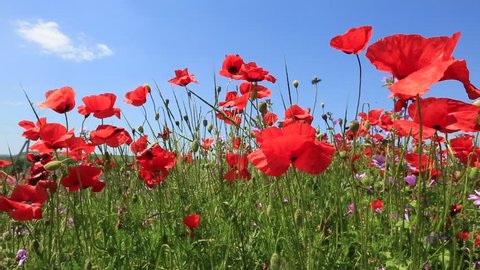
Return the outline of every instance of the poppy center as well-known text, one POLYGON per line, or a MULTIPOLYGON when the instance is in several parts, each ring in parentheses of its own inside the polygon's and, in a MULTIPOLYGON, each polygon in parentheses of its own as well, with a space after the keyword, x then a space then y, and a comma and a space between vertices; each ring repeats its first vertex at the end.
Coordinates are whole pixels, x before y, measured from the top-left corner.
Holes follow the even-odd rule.
POLYGON ((231 66, 228 68, 228 72, 232 74, 235 74, 239 72, 237 71, 239 71, 237 67, 233 66, 231 66))

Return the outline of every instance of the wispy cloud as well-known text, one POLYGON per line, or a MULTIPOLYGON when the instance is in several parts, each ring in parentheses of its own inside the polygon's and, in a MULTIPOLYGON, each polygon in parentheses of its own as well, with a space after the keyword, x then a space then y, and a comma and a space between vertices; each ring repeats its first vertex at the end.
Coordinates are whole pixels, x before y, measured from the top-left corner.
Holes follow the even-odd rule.
POLYGON ((59 24, 53 21, 46 21, 40 20, 34 23, 26 21, 17 21, 17 31, 18 35, 26 40, 37 44, 41 47, 43 52, 53 54, 59 56, 64 59, 81 62, 82 61, 89 61, 113 55, 113 51, 105 44, 99 43, 88 44, 83 40, 78 40, 75 42, 67 35, 61 31, 59 24))

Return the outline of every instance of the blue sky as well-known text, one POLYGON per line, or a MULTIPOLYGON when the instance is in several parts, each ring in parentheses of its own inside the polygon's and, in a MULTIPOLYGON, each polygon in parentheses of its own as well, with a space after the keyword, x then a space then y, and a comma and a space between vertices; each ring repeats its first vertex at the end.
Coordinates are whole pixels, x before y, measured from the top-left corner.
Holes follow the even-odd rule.
MULTIPOLYGON (((479 1, 402 1, 397 3, 380 1, 205 1, 18 1, 0 2, 0 116, 0 153, 7 153, 8 144, 15 154, 24 142, 21 136, 22 130, 16 125, 20 120, 35 119, 22 93, 22 85, 35 103, 43 102, 45 91, 67 85, 73 87, 77 93, 77 106, 81 104, 81 97, 113 91, 118 97, 117 104, 134 125, 140 123, 141 111, 122 103, 125 93, 144 83, 153 84, 155 80, 166 96, 171 96, 172 87, 166 82, 174 76, 174 70, 188 67, 200 83, 192 86, 193 90, 209 100, 213 99, 213 75, 217 73, 226 54, 239 54, 247 61, 254 61, 278 78, 277 83, 268 85, 273 92, 273 100, 276 111, 282 113, 279 90, 286 94, 286 82, 284 74, 284 61, 287 61, 291 80, 300 80, 300 102, 301 107, 312 107, 313 88, 310 82, 314 75, 323 79, 319 86, 319 101, 326 103, 325 109, 341 118, 347 104, 353 114, 358 80, 357 65, 354 57, 332 49, 329 45, 330 39, 352 27, 373 25, 372 43, 382 37, 398 33, 414 33, 426 36, 451 35, 459 30, 462 35, 454 53, 455 58, 467 60, 472 82, 480 86, 480 25, 477 15, 480 5, 479 1)), ((388 74, 376 71, 362 53, 361 58, 364 69, 364 89, 363 102, 369 102, 372 108, 392 108, 388 90, 382 87, 381 79, 388 74)), ((432 88, 431 95, 467 100, 464 89, 458 82, 443 82, 432 88)), ((50 122, 59 121, 63 123, 63 118, 47 109, 38 109, 39 114, 48 118, 50 122)), ((78 131, 81 117, 74 110, 69 115, 73 125, 78 131)), ((100 122, 92 118, 87 121, 87 128, 92 129, 100 122)), ((107 123, 126 126, 125 122, 108 119, 107 123)), ((228 80, 220 77, 219 84, 225 86, 228 80)), ((319 109, 314 118, 320 119, 319 109)))

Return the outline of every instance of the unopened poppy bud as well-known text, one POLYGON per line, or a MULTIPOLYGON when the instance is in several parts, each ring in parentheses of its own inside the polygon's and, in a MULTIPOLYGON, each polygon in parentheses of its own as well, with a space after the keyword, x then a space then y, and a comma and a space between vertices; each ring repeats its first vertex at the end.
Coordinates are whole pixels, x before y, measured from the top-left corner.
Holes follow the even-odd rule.
POLYGON ((281 259, 280 255, 276 252, 274 252, 271 257, 270 260, 270 266, 269 268, 273 270, 277 270, 281 269, 281 259))
POLYGON ((175 124, 176 126, 180 126, 180 122, 179 121, 175 121, 175 124))
POLYGON ((297 209, 294 214, 295 223, 299 226, 302 226, 304 221, 304 215, 302 210, 301 209, 297 209))
POLYGON ((217 93, 220 93, 221 91, 221 87, 219 86, 218 85, 216 91, 217 89, 217 93))
POLYGON ((370 122, 371 121, 367 120, 364 122, 364 126, 367 131, 370 127, 370 122))
POLYGON ((321 102, 321 108, 323 109, 325 107, 325 103, 323 102, 321 102))
POLYGON ((477 167, 473 167, 469 169, 468 176, 468 180, 473 181, 477 180, 479 173, 479 171, 477 167))
POLYGON ((207 130, 210 134, 211 133, 213 129, 213 127, 214 127, 212 123, 208 126, 207 130))
POLYGON ((352 130, 350 131, 355 132, 359 130, 359 122, 357 120, 353 120, 353 122, 352 120, 349 126, 349 130, 352 130))
POLYGON ((267 113, 268 111, 268 106, 266 102, 260 102, 259 105, 259 110, 262 114, 263 115, 267 113))
POLYGON ((347 157, 347 152, 345 151, 340 151, 339 154, 340 157, 343 158, 343 159, 347 157))
POLYGON ((164 103, 167 108, 169 104, 169 99, 165 99, 164 103))
POLYGON ((463 173, 460 171, 458 170, 454 172, 454 176, 453 176, 456 181, 460 180, 462 177, 463 173))
POLYGON ((208 124, 208 122, 205 118, 203 121, 203 125, 205 128, 208 124))
POLYGON ((480 107, 480 99, 478 99, 474 101, 473 104, 474 105, 478 107, 480 107))
POLYGON ((198 151, 199 149, 199 142, 196 138, 195 141, 194 139, 191 145, 191 151, 194 153, 198 151))
POLYGON ((269 204, 266 209, 266 214, 267 216, 271 216, 272 212, 273 212, 273 208, 271 204, 269 204))
POLYGON ((292 83, 295 88, 298 88, 299 84, 299 81, 298 80, 294 80, 293 83, 292 83))
POLYGON ((138 130, 142 135, 144 131, 143 126, 139 126, 137 130, 138 130))
POLYGON ((322 114, 322 116, 321 116, 324 121, 327 121, 328 117, 328 115, 326 114, 322 114))
POLYGON ((62 161, 57 160, 53 160, 44 165, 44 169, 48 171, 54 171, 58 169, 62 165, 62 161))
POLYGON ((155 115, 155 120, 159 120, 159 114, 158 111, 155 115))
POLYGON ((183 115, 183 120, 186 122, 190 121, 189 120, 189 118, 186 114, 184 117, 183 115))

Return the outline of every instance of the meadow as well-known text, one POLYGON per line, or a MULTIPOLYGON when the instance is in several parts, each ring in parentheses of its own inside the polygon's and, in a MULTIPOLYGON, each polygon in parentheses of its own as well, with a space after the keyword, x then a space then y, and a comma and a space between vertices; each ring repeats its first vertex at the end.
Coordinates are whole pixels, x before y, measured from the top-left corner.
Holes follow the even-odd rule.
POLYGON ((0 161, 0 269, 377 269, 480 269, 479 186, 480 149, 477 145, 480 107, 473 103, 442 97, 423 97, 431 86, 444 80, 457 80, 460 91, 465 88, 465 99, 475 100, 480 97, 480 91, 471 83, 466 61, 453 58, 453 52, 460 35, 433 37, 393 34, 369 45, 372 27, 364 26, 352 29, 331 39, 332 53, 343 53, 359 64, 358 98, 354 116, 333 116, 315 95, 310 108, 301 108, 295 101, 302 98, 302 89, 311 83, 315 89, 321 80, 315 77, 311 82, 299 82, 285 74, 271 74, 265 69, 236 55, 226 55, 209 95, 196 91, 196 78, 187 68, 178 70, 169 81, 174 87, 174 100, 166 99, 158 86, 145 84, 123 94, 106 93, 78 98, 73 87, 65 86, 47 91, 44 102, 30 105, 37 118, 19 121, 28 144, 19 155, 11 155, 0 161), (392 94, 392 108, 371 108, 361 104, 362 82, 362 62, 371 64, 388 76, 384 90, 392 94), (117 98, 138 109, 142 124, 134 127, 116 106, 117 98), (37 115, 37 110, 51 110, 51 114, 63 114, 65 121, 57 124, 37 115), (269 89, 276 81, 276 76, 286 76, 288 82, 281 93, 269 89), (124 120, 124 127, 107 124, 112 117, 124 120), (281 95, 283 104, 271 104, 270 95, 281 95), (84 130, 83 122, 99 123, 95 130, 84 130), (68 119, 84 119, 80 127, 72 127, 68 119))

